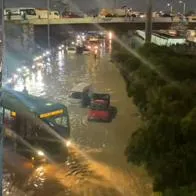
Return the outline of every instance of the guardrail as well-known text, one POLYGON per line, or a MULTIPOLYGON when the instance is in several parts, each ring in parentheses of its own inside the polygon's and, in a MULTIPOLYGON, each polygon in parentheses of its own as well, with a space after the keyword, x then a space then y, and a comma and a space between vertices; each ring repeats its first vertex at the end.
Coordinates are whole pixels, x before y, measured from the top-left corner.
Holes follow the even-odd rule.
MULTIPOLYGON (((118 17, 113 18, 107 17, 109 18, 93 17, 86 17, 84 18, 68 18, 50 19, 32 19, 26 20, 18 19, 8 20, 11 22, 17 21, 23 23, 28 23, 36 25, 52 24, 87 24, 113 23, 144 23, 146 20, 146 18, 122 17, 118 18, 118 17)), ((152 21, 154 23, 164 23, 179 22, 182 20, 178 19, 173 19, 170 17, 156 17, 158 18, 153 18, 152 21)), ((191 23, 195 22, 196 24, 196 21, 186 21, 191 23)), ((7 18, 6 21, 8 21, 7 18)))
MULTIPOLYGON (((34 19, 24 20, 19 18, 10 20, 5 19, 5 21, 9 21, 12 22, 17 21, 21 21, 21 23, 28 22, 26 23, 36 24, 34 25, 48 24, 48 22, 51 24, 81 24, 100 23, 138 23, 138 22, 142 23, 146 21, 146 19, 144 18, 123 17, 117 17, 113 18, 107 17, 109 18, 93 17, 86 17, 84 18, 68 18, 50 19, 34 19)), ((167 17, 169 18, 153 18, 153 22, 171 22, 171 18, 167 17)))
MULTIPOLYGON (((35 19, 29 20, 29 23, 37 25, 46 24, 48 24, 48 22, 51 24, 89 24, 112 23, 143 23, 147 20, 144 18, 131 18, 126 17, 122 18, 101 18, 97 17, 97 18, 92 17, 88 17, 86 18, 67 18, 53 19, 47 20, 49 19, 35 19)), ((155 18, 154 17, 153 22, 163 22, 163 23, 167 22, 171 22, 171 18, 155 18)))

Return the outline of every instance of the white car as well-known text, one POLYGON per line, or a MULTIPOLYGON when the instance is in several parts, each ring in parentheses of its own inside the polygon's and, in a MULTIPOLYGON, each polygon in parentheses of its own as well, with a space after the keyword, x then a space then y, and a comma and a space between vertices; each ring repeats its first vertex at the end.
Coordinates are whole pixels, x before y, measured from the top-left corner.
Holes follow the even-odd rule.
POLYGON ((67 47, 66 50, 68 54, 76 54, 76 47, 67 47))

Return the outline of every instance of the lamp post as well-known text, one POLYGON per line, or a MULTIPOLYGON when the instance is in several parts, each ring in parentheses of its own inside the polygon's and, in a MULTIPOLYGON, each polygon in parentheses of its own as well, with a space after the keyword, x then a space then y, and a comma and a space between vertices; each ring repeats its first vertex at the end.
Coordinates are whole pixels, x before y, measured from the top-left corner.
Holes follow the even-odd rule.
POLYGON ((145 41, 146 43, 150 43, 151 42, 152 32, 152 1, 154 0, 148 0, 147 12, 146 16, 147 15, 146 19, 145 30, 145 37, 146 37, 145 41))
POLYGON ((117 7, 117 0, 114 0, 114 9, 118 8, 117 7))
MULTIPOLYGON (((3 179, 3 145, 4 129, 3 124, 4 114, 4 110, 2 106, 2 99, 3 95, 1 92, 0 97, 0 111, 1 109, 0 118, 0 196, 4 195, 3 194, 3 183, 2 185, 3 179)), ((1 31, 2 35, 1 52, 1 56, 0 75, 0 88, 2 88, 2 75, 4 63, 4 59, 5 45, 5 37, 4 16, 4 6, 5 8, 4 0, 2 0, 1 6, 2 12, 2 19, 1 23, 2 29, 1 31)))
POLYGON ((168 3, 167 5, 170 9, 170 14, 174 13, 173 12, 173 7, 171 3, 168 3))
POLYGON ((50 37, 50 16, 49 18, 50 14, 50 0, 47 0, 47 9, 48 9, 47 13, 47 17, 48 21, 47 24, 47 32, 48 36, 47 34, 48 42, 48 48, 50 51, 51 47, 51 43, 50 40, 51 42, 50 37))
POLYGON ((183 15, 187 14, 186 13, 186 3, 184 1, 180 0, 179 3, 182 4, 183 4, 183 15))

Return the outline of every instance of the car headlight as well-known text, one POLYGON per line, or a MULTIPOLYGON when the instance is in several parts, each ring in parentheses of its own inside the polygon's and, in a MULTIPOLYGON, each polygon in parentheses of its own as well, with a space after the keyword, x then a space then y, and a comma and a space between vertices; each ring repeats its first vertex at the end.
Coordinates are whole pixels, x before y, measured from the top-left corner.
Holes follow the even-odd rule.
POLYGON ((37 155, 41 157, 45 156, 44 152, 40 150, 38 150, 37 153, 37 155))

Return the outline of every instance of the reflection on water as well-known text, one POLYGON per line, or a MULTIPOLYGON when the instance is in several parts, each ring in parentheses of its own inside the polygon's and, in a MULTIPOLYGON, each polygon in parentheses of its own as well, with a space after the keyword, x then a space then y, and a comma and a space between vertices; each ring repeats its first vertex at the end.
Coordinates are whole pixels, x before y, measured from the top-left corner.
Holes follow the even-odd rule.
POLYGON ((110 38, 109 43, 109 54, 111 54, 112 50, 112 40, 110 38))
MULTIPOLYGON (((76 196, 111 196, 148 195, 146 194, 138 194, 138 189, 142 189, 144 187, 139 187, 138 180, 134 175, 130 176, 120 170, 99 162, 93 160, 89 155, 93 156, 92 153, 102 154, 102 159, 106 155, 107 157, 107 152, 113 150, 112 158, 109 155, 108 157, 117 162, 115 156, 122 152, 114 147, 117 138, 120 136, 119 131, 124 131, 120 128, 116 128, 117 124, 114 125, 101 123, 88 123, 86 117, 87 109, 81 108, 76 106, 72 106, 67 98, 69 91, 77 84, 81 82, 97 84, 103 92, 114 94, 115 93, 111 87, 114 83, 115 88, 115 81, 119 79, 115 74, 119 74, 114 71, 114 66, 110 65, 105 54, 106 49, 111 52, 111 42, 103 44, 104 51, 100 51, 100 56, 104 55, 103 58, 94 59, 92 55, 66 55, 61 51, 57 53, 55 57, 56 59, 55 63, 50 62, 46 63, 46 70, 40 70, 33 72, 25 79, 25 83, 30 94, 46 97, 54 101, 60 102, 68 106, 70 115, 72 139, 79 145, 71 149, 69 158, 63 165, 52 165, 50 164, 42 165, 32 170, 31 174, 26 177, 25 183, 22 184, 21 188, 27 188, 34 191, 34 196, 55 196, 59 195, 76 196), (111 83, 107 86, 108 81, 111 83)), ((24 86, 24 81, 20 78, 14 87, 23 90, 24 86)), ((121 90, 119 95, 122 97, 121 90)), ((123 89, 123 85, 119 87, 123 89)))
POLYGON ((129 188, 135 184, 130 180, 130 176, 117 169, 111 168, 104 164, 99 163, 94 161, 83 152, 82 152, 75 146, 71 151, 71 155, 68 159, 65 164, 60 166, 56 165, 52 165, 46 164, 47 165, 42 165, 36 168, 28 179, 28 183, 24 186, 33 188, 33 189, 38 191, 41 196, 40 191, 45 189, 45 194, 53 196, 57 194, 52 193, 48 187, 48 185, 53 186, 56 184, 55 191, 56 193, 61 190, 68 196, 72 196, 76 195, 81 196, 122 196, 135 195, 134 190, 129 188))

